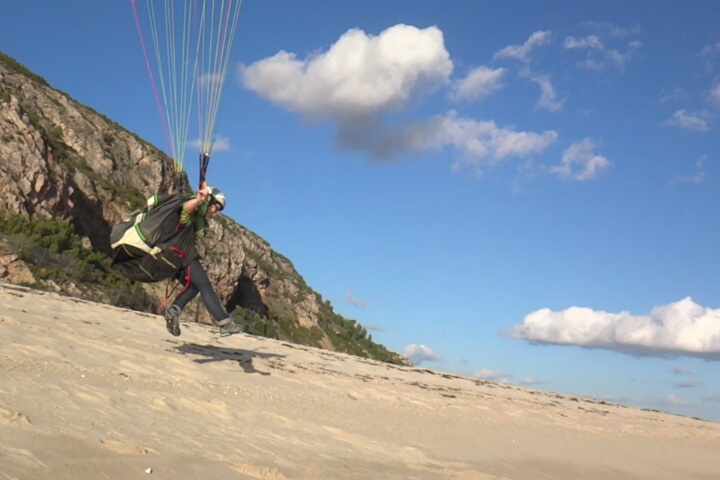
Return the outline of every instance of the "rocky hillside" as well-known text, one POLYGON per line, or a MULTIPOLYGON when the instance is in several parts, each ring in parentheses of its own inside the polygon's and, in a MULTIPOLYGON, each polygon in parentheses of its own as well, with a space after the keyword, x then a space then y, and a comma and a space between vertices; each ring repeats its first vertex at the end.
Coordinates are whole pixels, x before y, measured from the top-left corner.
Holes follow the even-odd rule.
MULTIPOLYGON (((91 299, 149 310, 158 305, 165 293, 166 284, 147 285, 131 284, 118 278, 108 269, 109 233, 112 225, 135 210, 154 192, 187 193, 191 190, 187 177, 175 170, 173 160, 157 149, 107 118, 49 86, 46 81, 5 55, 0 54, 0 216, 0 280, 29 284, 91 299), (142 300, 128 304, 128 295, 142 300), (95 274, 87 275, 88 264, 95 274), (117 295, 120 287, 128 294, 117 295)), ((405 359, 375 343, 360 324, 335 314, 330 304, 308 286, 289 260, 271 249, 267 242, 227 217, 212 222, 205 242, 214 247, 203 252, 208 273, 227 309, 253 333, 397 363, 406 363, 405 359)), ((210 322, 205 309, 197 298, 184 312, 185 319, 210 322)))

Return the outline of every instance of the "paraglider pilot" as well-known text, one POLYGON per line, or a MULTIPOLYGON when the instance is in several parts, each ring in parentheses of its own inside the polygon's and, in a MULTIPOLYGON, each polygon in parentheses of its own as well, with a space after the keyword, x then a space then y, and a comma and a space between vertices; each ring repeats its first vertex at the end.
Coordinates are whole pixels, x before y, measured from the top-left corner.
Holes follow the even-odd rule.
MULTIPOLYGON (((221 336, 226 336, 242 332, 242 328, 234 322, 223 307, 211 284, 206 272, 199 259, 195 258, 191 263, 178 273, 177 278, 184 287, 170 306, 163 311, 163 315, 166 321, 167 329, 172 335, 177 336, 181 334, 179 319, 183 308, 199 293, 207 309, 219 327, 221 336)), ((202 189, 192 198, 184 202, 179 220, 183 226, 191 225, 195 233, 196 243, 204 237, 208 224, 208 220, 217 215, 226 205, 225 195, 218 189, 207 186, 202 189)))
POLYGON ((182 308, 200 293, 206 307, 219 327, 221 336, 240 333, 241 329, 226 312, 216 294, 200 261, 197 244, 206 232, 209 220, 215 216, 225 207, 226 199, 223 193, 217 188, 208 187, 203 184, 198 193, 189 198, 174 194, 156 194, 149 198, 143 208, 113 227, 111 233, 111 246, 113 250, 113 267, 129 279, 142 282, 152 283, 175 278, 184 286, 171 305, 162 311, 169 332, 176 336, 180 335, 179 319, 182 308))

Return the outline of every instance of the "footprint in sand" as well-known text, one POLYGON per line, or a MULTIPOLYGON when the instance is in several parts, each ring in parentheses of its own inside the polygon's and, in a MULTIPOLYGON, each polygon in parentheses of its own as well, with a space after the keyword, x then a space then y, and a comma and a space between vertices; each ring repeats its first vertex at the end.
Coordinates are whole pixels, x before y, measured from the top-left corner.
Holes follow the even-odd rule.
POLYGON ((264 480, 287 480, 287 477, 274 468, 270 467, 263 467, 251 464, 237 463, 233 464, 233 468, 240 473, 264 480))
POLYGON ((103 447, 110 451, 124 455, 146 455, 152 453, 156 453, 155 451, 149 448, 144 447, 113 440, 101 440, 100 442, 103 447))
MULTIPOLYGON (((29 450, 7 446, 0 446, 0 456, 5 457, 17 457, 13 460, 17 460, 21 464, 26 464, 39 467, 43 469, 47 470, 47 466, 41 461, 35 453, 29 450)), ((10 477, 1 472, 0 472, 5 478, 14 480, 14 477, 10 477)))
POLYGON ((28 417, 19 412, 15 412, 1 408, 0 409, 0 425, 13 426, 23 426, 30 425, 30 421, 28 417))

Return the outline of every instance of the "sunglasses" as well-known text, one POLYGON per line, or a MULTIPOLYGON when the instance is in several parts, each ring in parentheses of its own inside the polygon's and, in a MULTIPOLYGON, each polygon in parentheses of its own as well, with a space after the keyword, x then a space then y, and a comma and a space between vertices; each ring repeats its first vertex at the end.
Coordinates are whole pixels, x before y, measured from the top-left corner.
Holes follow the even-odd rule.
POLYGON ((224 206, 219 202, 213 198, 212 197, 209 203, 209 206, 216 205, 217 205, 218 208, 218 212, 223 210, 224 208, 224 206))

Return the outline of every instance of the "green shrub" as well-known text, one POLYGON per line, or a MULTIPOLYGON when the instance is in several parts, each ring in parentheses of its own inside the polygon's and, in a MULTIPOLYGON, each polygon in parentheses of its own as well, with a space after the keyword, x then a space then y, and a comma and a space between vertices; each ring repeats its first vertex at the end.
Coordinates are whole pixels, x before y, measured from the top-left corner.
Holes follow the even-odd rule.
POLYGON ((34 276, 40 280, 52 280, 58 283, 72 281, 89 296, 98 298, 102 294, 109 298, 112 304, 147 312, 153 300, 146 295, 141 285, 136 282, 131 282, 111 268, 111 259, 98 250, 83 248, 81 239, 70 221, 35 217, 29 219, 21 215, 0 215, 0 233, 6 237, 18 255, 29 267, 34 276))
POLYGON ((45 79, 31 71, 11 57, 1 52, 0 53, 0 63, 3 63, 6 67, 31 79, 43 85, 48 86, 48 84, 45 79))

